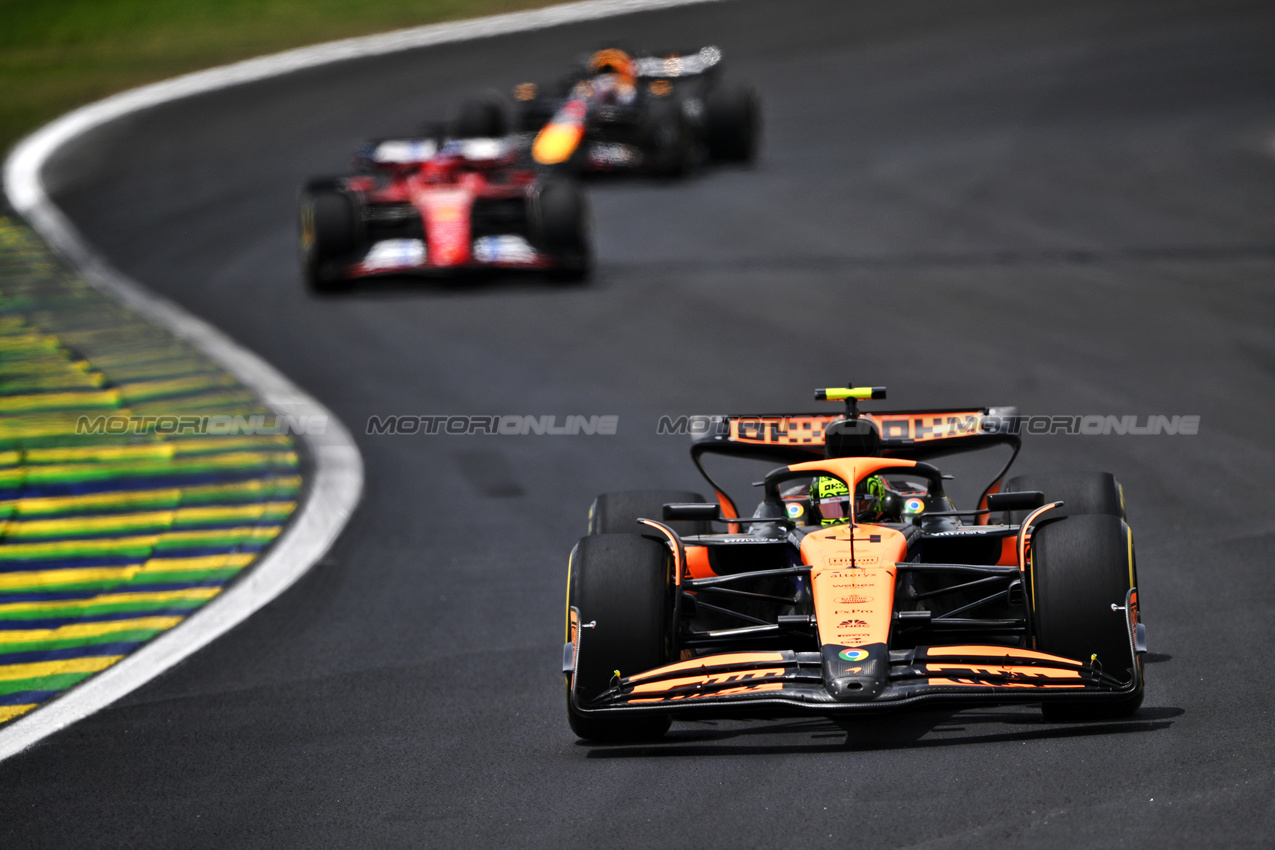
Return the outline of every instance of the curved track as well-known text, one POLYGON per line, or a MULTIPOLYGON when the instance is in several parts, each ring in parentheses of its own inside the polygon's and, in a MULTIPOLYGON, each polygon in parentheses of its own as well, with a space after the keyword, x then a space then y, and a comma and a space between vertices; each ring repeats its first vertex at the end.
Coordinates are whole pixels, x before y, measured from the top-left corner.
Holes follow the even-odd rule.
POLYGON ((1272 456, 1275 278, 1275 13, 1264 3, 1095 4, 754 2, 739 0, 344 64, 173 104, 109 127, 64 150, 48 171, 56 201, 123 270, 225 329, 321 399, 357 432, 371 414, 619 414, 616 437, 359 437, 369 479, 365 504, 328 561, 235 632, 123 701, 0 766, 0 840, 7 846, 99 844, 255 846, 604 845, 795 846, 798 842, 875 847, 1263 845, 1275 823, 1269 705, 1272 695, 1272 456), (1051 726, 1028 708, 892 717, 846 734, 824 722, 679 723, 661 746, 593 747, 575 742, 566 727, 558 672, 565 559, 593 494, 606 488, 696 485, 681 439, 655 435, 659 415, 811 407, 810 389, 848 379, 891 386, 891 406, 1013 403, 1039 414, 1201 414, 1199 437, 1029 437, 1020 471, 1086 466, 1115 470, 1127 489, 1151 644, 1147 705, 1131 721, 1093 726, 1051 726), (618 34, 637 44, 722 44, 733 71, 761 87, 768 117, 767 150, 755 171, 720 170, 673 187, 626 180, 594 190, 601 269, 595 285, 567 290, 519 279, 476 287, 380 286, 322 301, 303 293, 293 259, 293 192, 308 174, 340 170, 355 143, 441 114, 460 94, 557 71, 565 57, 618 34))

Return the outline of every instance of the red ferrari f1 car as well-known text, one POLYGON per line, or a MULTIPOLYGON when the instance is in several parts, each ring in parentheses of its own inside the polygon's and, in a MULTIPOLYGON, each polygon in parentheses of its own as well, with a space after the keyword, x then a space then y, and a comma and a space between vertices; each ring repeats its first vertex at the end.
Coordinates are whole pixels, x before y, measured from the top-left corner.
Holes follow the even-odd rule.
MULTIPOLYGON (((728 83, 723 79, 722 50, 709 46, 693 52, 671 52, 635 56, 614 47, 598 51, 555 85, 520 84, 514 88, 516 131, 532 136, 531 151, 536 163, 573 172, 635 171, 672 177, 684 176, 706 160, 752 162, 758 150, 761 128, 760 99, 752 86, 728 83)), ((460 127, 489 130, 502 127, 500 104, 470 101, 460 109, 460 127)))
POLYGON ((570 726, 581 739, 620 740, 659 737, 675 718, 809 714, 839 718, 924 704, 1040 703, 1048 719, 1089 719, 1129 715, 1142 704, 1145 631, 1139 620, 1135 557, 1121 487, 1110 473, 1066 473, 1022 476, 1002 482, 1020 447, 1013 407, 859 414, 858 400, 885 397, 883 387, 817 390, 816 398, 846 401, 845 413, 722 417, 692 443, 692 460, 716 493, 712 503, 693 493, 638 491, 603 494, 590 508, 588 533, 570 553, 564 665, 570 726), (1009 460, 984 490, 976 508, 960 510, 944 492, 944 476, 929 459, 990 446, 1009 446, 1009 460), (700 462, 707 452, 787 464, 765 474, 760 506, 745 517, 700 462))
POLYGON ((358 278, 496 268, 541 270, 560 280, 583 280, 590 273, 592 261, 590 212, 587 197, 577 182, 560 177, 546 177, 508 140, 489 138, 456 139, 416 138, 383 140, 366 146, 357 159, 360 172, 350 176, 310 181, 300 195, 300 260, 306 282, 317 292, 341 289, 358 278))

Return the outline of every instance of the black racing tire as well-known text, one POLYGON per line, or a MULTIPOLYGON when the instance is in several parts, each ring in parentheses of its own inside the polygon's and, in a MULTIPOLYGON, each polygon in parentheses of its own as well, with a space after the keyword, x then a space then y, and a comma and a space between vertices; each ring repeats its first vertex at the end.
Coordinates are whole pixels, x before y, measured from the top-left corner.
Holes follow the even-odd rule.
POLYGON ((745 85, 719 85, 712 88, 704 98, 705 126, 705 138, 710 156, 717 161, 730 162, 753 162, 760 146, 761 126, 760 98, 755 89, 745 85))
POLYGON ((325 293, 348 287, 348 280, 339 274, 336 263, 355 254, 361 240, 360 221, 356 200, 347 192, 341 190, 336 180, 315 180, 306 186, 299 197, 299 250, 303 276, 312 290, 325 293))
MULTIPOLYGON (((644 490, 633 490, 607 493, 598 496, 590 507, 587 533, 591 535, 615 533, 640 533, 649 528, 636 523, 637 518, 653 519, 662 522, 662 506, 667 503, 706 503, 705 497, 697 493, 686 491, 644 490)), ((679 520, 665 523, 681 536, 709 533, 711 529, 711 522, 679 520)))
MULTIPOLYGON (((1112 604, 1124 607, 1128 591, 1137 585, 1129 527, 1119 517, 1108 515, 1075 515, 1042 524, 1033 534, 1030 581, 1037 650, 1087 662, 1094 655, 1105 673, 1127 682, 1133 675, 1130 660, 1141 670, 1141 659, 1133 657, 1123 611, 1113 611, 1112 604)), ((1117 718, 1133 714, 1143 702, 1142 686, 1134 693, 1118 701, 1081 700, 1044 702, 1042 709, 1047 720, 1092 720, 1117 718)))
POLYGON ((556 265, 548 274, 553 279, 566 282, 578 282, 586 280, 592 272, 593 263, 591 207, 583 186, 576 180, 557 178, 548 180, 530 197, 529 222, 533 242, 540 250, 554 257, 556 265))
MULTIPOLYGON (((1126 519, 1122 487, 1112 473, 1080 471, 1027 474, 1014 477, 1002 485, 1001 492, 1041 491, 1047 503, 1062 500, 1064 505, 1050 511, 1043 516, 1052 517, 1092 514, 1101 514, 1126 519)), ((1031 511, 1014 511, 1005 513, 1005 522, 1020 524, 1031 511)))
POLYGON ((574 674, 567 677, 567 704, 570 727, 579 738, 596 741, 627 741, 657 738, 668 730, 671 718, 663 714, 639 714, 588 716, 578 711, 576 700, 585 704, 608 688, 617 669, 624 677, 660 666, 670 661, 669 628, 672 610, 669 549, 664 545, 637 534, 602 534, 582 538, 572 553, 569 569, 568 610, 576 609, 581 627, 574 674))
POLYGON ((508 134, 509 120, 505 103, 498 95, 489 94, 484 96, 466 99, 457 108, 450 123, 449 133, 452 138, 502 138, 508 134))
POLYGON ((672 97, 651 100, 646 110, 642 134, 644 155, 647 159, 647 169, 657 176, 673 179, 685 177, 693 171, 697 162, 697 154, 695 134, 679 99, 672 97))

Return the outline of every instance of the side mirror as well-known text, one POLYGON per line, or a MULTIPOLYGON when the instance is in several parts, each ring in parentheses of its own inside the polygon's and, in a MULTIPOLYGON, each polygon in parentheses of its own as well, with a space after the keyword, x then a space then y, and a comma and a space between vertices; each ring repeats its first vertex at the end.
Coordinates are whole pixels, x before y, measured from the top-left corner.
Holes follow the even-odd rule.
POLYGON ((1001 511, 1033 510, 1045 504, 1044 494, 1040 491, 1020 491, 1015 492, 998 493, 989 495, 987 499, 987 509, 992 512, 1001 511))
POLYGON ((713 521, 718 519, 718 505, 713 503, 672 503, 663 505, 663 520, 713 521))

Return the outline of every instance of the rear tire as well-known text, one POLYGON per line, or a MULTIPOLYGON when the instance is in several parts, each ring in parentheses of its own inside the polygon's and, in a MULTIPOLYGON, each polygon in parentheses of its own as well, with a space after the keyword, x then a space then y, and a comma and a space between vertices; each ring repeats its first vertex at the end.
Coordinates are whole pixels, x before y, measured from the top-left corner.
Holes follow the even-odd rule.
MULTIPOLYGON (((1021 475, 1007 481, 1000 492, 1041 491, 1047 503, 1061 500, 1065 504, 1048 512, 1045 516, 1051 518, 1066 516, 1097 514, 1126 518, 1123 500, 1123 489, 1112 473, 1105 472, 1056 472, 1021 475)), ((1017 524, 1022 522, 1031 511, 1012 511, 1005 514, 1006 522, 1017 524)))
MULTIPOLYGON (((591 535, 615 533, 640 533, 646 528, 635 521, 639 518, 653 519, 662 522, 662 506, 667 503, 706 503, 705 498, 701 494, 685 491, 635 490, 606 493, 598 496, 590 507, 587 533, 591 535)), ((703 521, 693 521, 679 520, 666 523, 681 536, 711 532, 711 523, 703 521)))
MULTIPOLYGON (((1032 537, 1031 582, 1037 650, 1087 662, 1094 654, 1106 673, 1127 682, 1131 676, 1130 661, 1140 666, 1141 660, 1133 657, 1123 612, 1111 610, 1113 604, 1124 607, 1128 591, 1137 585, 1128 527, 1119 517, 1107 515, 1079 515, 1041 525, 1032 537)), ((1131 715, 1143 702, 1143 688, 1117 702, 1086 700, 1046 702, 1042 707, 1046 720, 1107 719, 1131 715)))
POLYGON ((350 194, 338 188, 334 180, 311 181, 299 198, 299 250, 303 276, 311 289, 322 294, 348 287, 348 280, 340 273, 339 262, 354 254, 360 242, 360 220, 355 200, 350 194))
MULTIPOLYGON (((574 695, 585 704, 609 688, 616 670, 625 677, 661 666, 670 660, 669 624, 672 613, 669 554, 666 546, 637 534, 602 534, 582 538, 573 552, 569 569, 568 607, 577 609, 580 624, 594 624, 587 628, 581 628, 574 674, 574 695)), ((578 711, 572 693, 573 681, 569 674, 567 702, 569 724, 579 738, 598 741, 624 741, 657 738, 666 732, 671 722, 667 715, 642 713, 615 715, 589 716, 578 711)))
POLYGON ((502 138, 508 134, 508 115, 503 100, 494 94, 482 97, 467 99, 458 107, 451 123, 450 134, 452 138, 462 139, 469 138, 502 138))
POLYGON ((759 145, 761 132, 760 101, 758 94, 752 87, 740 85, 732 86, 718 85, 705 96, 705 136, 710 156, 719 161, 750 162, 755 160, 759 145))
POLYGON ((694 133, 680 101, 672 97, 652 100, 647 110, 643 135, 645 139, 644 152, 648 160, 650 171, 659 176, 674 179, 685 177, 695 168, 697 156, 694 133))
POLYGON ((537 99, 531 101, 515 103, 512 122, 516 132, 537 134, 551 119, 555 111, 551 101, 537 99))

